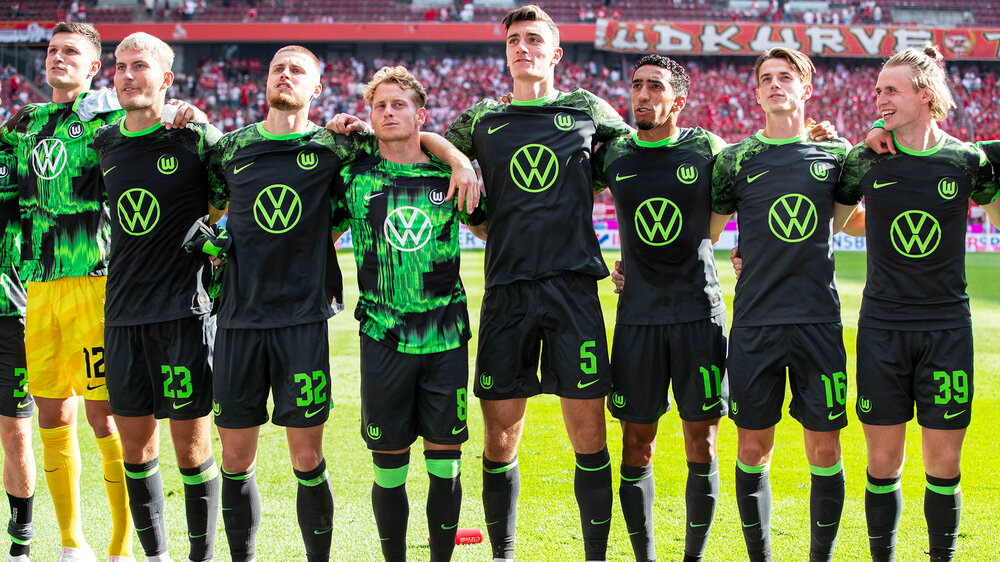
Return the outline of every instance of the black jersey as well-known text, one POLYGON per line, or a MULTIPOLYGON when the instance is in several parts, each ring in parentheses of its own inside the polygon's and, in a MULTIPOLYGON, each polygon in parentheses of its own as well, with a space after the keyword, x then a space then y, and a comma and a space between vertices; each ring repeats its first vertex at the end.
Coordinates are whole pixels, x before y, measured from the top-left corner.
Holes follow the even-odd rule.
POLYGON ((159 122, 144 131, 126 131, 123 118, 98 130, 92 144, 99 157, 103 182, 111 209, 111 236, 114 258, 110 263, 107 286, 105 323, 110 326, 132 325, 168 321, 209 312, 211 304, 202 281, 203 270, 210 267, 204 256, 186 253, 181 246, 188 228, 207 212, 209 187, 207 168, 210 148, 222 135, 214 126, 193 122, 184 129, 166 129, 159 122))
POLYGON ((16 162, 12 152, 8 150, 0 150, 0 317, 23 317, 26 305, 26 293, 18 275, 17 269, 20 263, 20 253, 21 249, 19 197, 16 170, 16 162))
POLYGON ((590 160, 595 143, 607 141, 630 131, 612 107, 586 90, 579 89, 530 102, 513 101, 508 107, 490 100, 481 102, 464 112, 446 133, 446 137, 472 159, 477 160, 482 171, 489 205, 489 229, 485 257, 486 287, 519 281, 539 279, 565 272, 577 272, 598 277, 607 277, 608 271, 601 255, 592 220, 594 188, 590 160))
POLYGON ((104 275, 107 268, 110 234, 109 215, 99 180, 98 159, 90 144, 96 130, 124 114, 119 110, 100 113, 91 121, 82 122, 77 112, 79 105, 91 93, 83 92, 73 103, 50 103, 28 104, 16 113, 0 130, 0 141, 15 149, 22 222, 22 278, 26 281, 47 281, 65 276, 104 275))
POLYGON ((760 132, 728 147, 719 152, 713 171, 712 211, 725 215, 738 212, 739 246, 744 268, 735 288, 733 326, 839 322, 841 317, 834 270, 834 258, 831 244, 834 202, 853 206, 860 200, 837 184, 850 145, 843 139, 812 143, 806 136, 779 140, 766 138, 760 132))
POLYGON ((996 200, 998 192, 992 168, 983 152, 972 145, 943 134, 941 140, 931 149, 919 153, 896 145, 898 154, 878 155, 863 145, 853 148, 848 158, 842 182, 854 197, 863 194, 865 199, 867 250, 867 277, 858 325, 873 328, 908 330, 942 330, 972 325, 965 278, 965 241, 969 198, 980 205, 996 200))
POLYGON ((618 300, 617 320, 618 324, 649 325, 684 323, 713 317, 725 310, 710 236, 711 176, 715 155, 726 145, 722 139, 699 128, 691 129, 683 128, 674 136, 655 143, 643 142, 635 136, 620 137, 603 144, 595 159, 595 180, 599 186, 609 186, 614 197, 624 264, 628 281, 618 300))
POLYGON ((471 221, 457 209, 454 201, 444 201, 449 187, 450 170, 437 160, 424 164, 399 164, 387 161, 377 153, 343 168, 342 175, 347 191, 340 205, 349 220, 358 274, 359 298, 355 314, 360 324, 360 332, 400 352, 418 354, 435 353, 458 348, 471 337, 466 295, 460 277, 459 219, 476 224, 482 221, 482 213, 476 210, 471 221))
POLYGON ((219 326, 225 328, 270 328, 291 326, 327 320, 335 313, 333 297, 327 290, 328 259, 335 259, 331 237, 334 183, 339 181, 340 168, 359 154, 371 153, 378 148, 374 135, 337 135, 318 127, 299 133, 276 135, 265 130, 262 122, 225 134, 212 152, 209 174, 212 181, 211 204, 219 209, 229 203, 228 229, 232 242, 219 301, 219 326))

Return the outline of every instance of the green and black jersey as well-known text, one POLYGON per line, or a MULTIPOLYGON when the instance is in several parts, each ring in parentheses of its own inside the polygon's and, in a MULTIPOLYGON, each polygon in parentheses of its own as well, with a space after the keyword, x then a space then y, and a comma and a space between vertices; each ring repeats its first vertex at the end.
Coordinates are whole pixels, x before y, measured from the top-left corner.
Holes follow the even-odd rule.
POLYGON ((346 192, 335 221, 346 215, 349 219, 358 274, 359 298, 355 314, 360 323, 360 332, 400 352, 414 354, 436 353, 458 348, 471 337, 466 295, 460 279, 459 221, 480 224, 485 216, 477 208, 470 218, 457 210, 454 201, 445 201, 451 170, 435 159, 429 164, 398 164, 387 161, 376 153, 343 168, 341 173, 346 192))
POLYGON ((580 89, 567 93, 558 92, 551 97, 527 102, 514 101, 508 107, 490 100, 481 102, 464 112, 446 133, 446 138, 473 160, 477 160, 482 171, 489 205, 489 229, 485 257, 486 288, 522 280, 535 280, 566 272, 576 272, 597 277, 607 277, 608 271, 602 258, 592 221, 594 187, 590 160, 594 145, 631 132, 617 112, 604 101, 585 90, 580 89))
POLYGON ((99 179, 98 158, 90 144, 96 130, 124 114, 119 110, 100 113, 90 121, 82 122, 77 113, 78 106, 90 92, 84 92, 73 103, 52 103, 28 104, 16 113, 0 130, 0 142, 15 149, 22 225, 22 265, 20 271, 24 281, 47 281, 66 276, 104 275, 107 269, 110 235, 109 214, 99 179))
POLYGON ((328 275, 328 260, 336 258, 331 237, 334 185, 339 183, 341 166, 378 148, 374 135, 337 135, 318 127, 299 133, 276 135, 265 130, 260 122, 223 135, 212 152, 209 170, 211 204, 220 209, 229 204, 228 230, 232 240, 219 301, 218 323, 222 328, 274 328, 324 321, 335 313, 328 275))
POLYGON ((24 317, 26 303, 26 294, 17 271, 20 262, 21 244, 19 199, 15 159, 11 150, 0 150, 0 317, 24 317))
POLYGON ((209 191, 207 167, 211 148, 222 134, 215 127, 202 123, 192 123, 183 129, 166 129, 158 122, 150 128, 136 132, 126 131, 124 118, 97 130, 92 146, 99 156, 103 182, 111 210, 111 242, 115 252, 108 273, 105 323, 110 326, 132 325, 168 321, 209 312, 211 304, 202 281, 203 269, 210 267, 203 255, 185 253, 181 246, 187 231, 207 211, 209 191))
POLYGON ((735 288, 733 326, 764 326, 768 325, 839 322, 841 318, 834 269, 834 258, 831 244, 834 203, 854 206, 861 199, 837 184, 850 144, 842 138, 814 143, 805 136, 779 140, 767 138, 759 131, 754 135, 723 149, 717 157, 713 171, 712 211, 726 216, 738 211, 739 247, 744 269, 735 288))
POLYGON ((856 146, 849 154, 841 183, 852 198, 864 195, 867 245, 867 276, 858 324, 864 327, 920 331, 956 328, 972 325, 965 273, 965 247, 969 198, 978 204, 988 204, 999 196, 993 170, 984 153, 972 145, 942 133, 941 141, 927 151, 917 152, 896 145, 897 154, 878 155, 863 145, 856 146))
POLYGON ((700 128, 681 128, 675 136, 653 143, 642 141, 634 135, 611 140, 600 148, 594 160, 594 178, 599 187, 609 186, 614 197, 623 259, 629 280, 618 300, 617 324, 658 325, 690 322, 713 317, 725 310, 710 234, 711 180, 715 156, 726 144, 721 138, 700 128))

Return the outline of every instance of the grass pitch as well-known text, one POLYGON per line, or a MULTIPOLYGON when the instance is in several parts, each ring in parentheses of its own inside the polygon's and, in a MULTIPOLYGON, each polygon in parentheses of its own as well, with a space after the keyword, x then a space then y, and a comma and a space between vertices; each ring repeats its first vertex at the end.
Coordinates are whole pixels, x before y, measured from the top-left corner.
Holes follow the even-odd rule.
MULTIPOLYGON (((995 560, 1000 546, 997 529, 1000 518, 1000 475, 996 461, 1000 403, 997 373, 1000 353, 1000 255, 969 254, 967 271, 975 318, 976 364, 975 414, 964 445, 963 510, 958 560, 995 560)), ((326 430, 325 450, 336 501, 333 559, 348 561, 381 560, 377 534, 370 506, 371 458, 360 436, 359 371, 357 325, 348 310, 330 321, 331 361, 335 406, 326 430)), ((547 396, 530 399, 520 458, 522 482, 518 523, 518 559, 528 561, 583 560, 580 524, 572 489, 574 460, 562 422, 557 399, 547 396)), ((865 274, 864 253, 838 253, 837 268, 849 369, 848 427, 842 432, 847 498, 836 551, 837 560, 864 560, 867 556, 867 536, 864 519, 865 449, 861 428, 854 413, 854 353, 858 311, 865 274)), ((778 426, 771 476, 773 498, 772 537, 776 561, 807 559, 809 536, 808 512, 809 474, 799 424, 786 415, 778 426)), ((295 485, 282 429, 268 424, 262 428, 257 469, 263 515, 257 546, 258 560, 305 560, 295 516, 295 485)), ((683 546, 685 464, 679 419, 673 410, 661 420, 655 459, 656 498, 654 512, 659 560, 680 560, 683 546)), ((724 419, 719 442, 721 495, 705 560, 726 561, 746 559, 733 488, 736 442, 734 425, 724 419)), ((907 456, 902 484, 905 503, 899 532, 898 561, 925 559, 926 535, 922 506, 924 485, 919 428, 912 422, 907 435, 907 456)), ((96 445, 81 413, 79 431, 85 469, 81 483, 85 534, 100 556, 109 543, 110 525, 96 445)), ((480 471, 483 425, 478 406, 470 404, 470 442, 465 446, 461 527, 484 527, 480 471)), ((164 482, 169 543, 174 560, 185 560, 187 548, 182 485, 165 428, 161 436, 161 471, 164 482)), ((429 559, 424 511, 427 479, 419 442, 412 452, 408 488, 410 499, 409 558, 416 561, 429 559)), ((60 537, 43 475, 40 443, 35 432, 35 454, 38 465, 33 560, 51 560, 60 537)), ((470 373, 474 362, 479 308, 483 291, 483 253, 474 251, 464 253, 462 269, 475 333, 470 346, 470 373)), ((608 560, 633 560, 616 495, 608 560)), ((609 279, 600 285, 609 342, 612 334, 616 299, 609 279)), ((610 416, 607 425, 616 490, 620 457, 620 429, 610 416)), ((456 547, 454 560, 490 560, 487 542, 456 547)), ((339 258, 345 274, 349 310, 357 299, 353 258, 344 252, 339 258)), ((727 303, 731 306, 734 279, 726 251, 716 253, 727 303)), ((229 560, 221 518, 216 551, 218 560, 229 560)), ((216 438, 215 455, 221 464, 221 447, 216 438)), ((609 265, 618 255, 605 252, 609 265)), ((137 559, 143 560, 136 538, 137 559)))

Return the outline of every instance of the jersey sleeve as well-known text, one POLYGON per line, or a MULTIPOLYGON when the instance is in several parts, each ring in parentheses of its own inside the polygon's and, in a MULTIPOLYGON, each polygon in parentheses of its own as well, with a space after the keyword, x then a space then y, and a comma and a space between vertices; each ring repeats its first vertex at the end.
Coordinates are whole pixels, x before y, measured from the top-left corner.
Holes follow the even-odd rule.
POLYGON ((626 125, 620 114, 605 100, 595 95, 591 94, 588 98, 591 108, 591 115, 595 123, 597 129, 594 141, 602 143, 621 136, 629 134, 633 131, 626 125))
POLYGON ((705 130, 705 135, 709 142, 709 145, 713 156, 717 156, 728 144, 724 139, 714 133, 705 130))
POLYGON ((595 194, 608 188, 609 186, 604 175, 607 167, 606 160, 610 143, 603 143, 597 150, 591 160, 592 174, 595 194))
POLYGON ((341 165, 347 165, 372 154, 378 150, 378 140, 375 134, 370 132, 359 133, 355 132, 348 135, 343 135, 331 133, 332 141, 331 149, 340 160, 341 165))
POLYGON ((23 107, 8 119, 0 129, 0 143, 12 148, 16 147, 20 139, 22 133, 20 125, 23 119, 25 119, 27 114, 31 109, 32 105, 28 104, 23 107))
POLYGON ((834 200, 839 203, 846 205, 856 205, 862 199, 862 193, 860 180, 862 176, 860 155, 866 147, 863 141, 849 151, 842 167, 841 174, 837 184, 834 189, 834 200))
POLYGON ((208 201, 216 209, 222 210, 226 208, 229 200, 229 189, 225 182, 224 169, 224 154, 227 143, 224 138, 213 146, 209 153, 207 172, 209 187, 208 201))
POLYGON ((736 210, 736 195, 734 183, 734 172, 733 167, 737 152, 729 147, 721 151, 716 157, 712 173, 712 211, 721 215, 732 215, 736 210))
POLYGON ((979 165, 976 169, 976 177, 970 197, 977 205, 984 205, 992 202, 998 198, 998 187, 997 180, 994 168, 984 150, 975 145, 971 145, 979 157, 979 165))
POLYGON ((473 130, 476 122, 481 115, 489 111, 496 103, 489 100, 485 100, 476 104, 462 113, 459 117, 447 130, 444 135, 445 139, 452 143, 471 160, 476 160, 476 153, 473 141, 473 130))
POLYGON ((218 142, 222 136, 221 131, 212 124, 204 123, 189 123, 188 127, 195 131, 198 136, 198 141, 196 145, 197 154, 202 162, 207 164, 210 161, 212 149, 218 142))

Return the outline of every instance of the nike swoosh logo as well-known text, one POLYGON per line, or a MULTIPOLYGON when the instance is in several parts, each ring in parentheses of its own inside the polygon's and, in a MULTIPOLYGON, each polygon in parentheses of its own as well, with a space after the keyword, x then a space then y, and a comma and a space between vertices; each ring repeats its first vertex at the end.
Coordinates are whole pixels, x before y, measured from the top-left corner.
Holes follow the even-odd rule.
POLYGON ((92 390, 105 386, 105 384, 95 385, 97 386, 91 386, 88 382, 87 386, 87 390, 92 390))
POLYGON ((104 477, 104 480, 109 483, 113 484, 117 484, 122 482, 120 481, 114 481, 110 480, 106 477, 104 477))
POLYGON ((759 523, 761 522, 755 522, 757 523, 747 524, 744 523, 741 525, 745 528, 753 527, 761 524, 759 523))
POLYGON ((441 526, 442 530, 448 530, 455 529, 457 526, 457 522, 456 524, 449 526, 445 526, 443 523, 441 526))
POLYGON ((488 135, 491 135, 497 131, 505 127, 510 124, 509 122, 496 127, 489 127, 488 130, 488 135))
POLYGON ((966 410, 962 410, 954 413, 951 413, 946 411, 944 415, 943 414, 944 419, 948 420, 956 417, 966 412, 966 410))
POLYGON ((845 414, 845 411, 842 411, 835 415, 831 412, 828 415, 828 420, 834 420, 845 414))
POLYGON ((201 538, 207 536, 207 533, 203 533, 198 535, 193 535, 195 534, 188 533, 189 538, 194 539, 201 538))
POLYGON ((152 529, 152 525, 144 528, 135 528, 136 532, 141 532, 146 531, 150 529, 152 529))
POLYGON ((118 167, 116 166, 112 166, 112 167, 102 172, 102 175, 105 176, 116 168, 118 167))
POLYGON ((830 527, 838 524, 840 522, 834 522, 825 524, 821 522, 817 522, 817 526, 820 527, 830 527))
POLYGON ((582 381, 578 381, 577 385, 579 389, 582 389, 599 382, 600 378, 594 380, 587 383, 583 383, 582 381))
POLYGON ((875 181, 873 185, 874 190, 875 189, 879 189, 879 188, 899 183, 895 181, 881 183, 877 181, 875 181))
POLYGON ((460 428, 452 428, 451 431, 453 435, 457 435, 461 433, 466 427, 466 425, 464 425, 460 428))
POLYGON ((629 536, 633 536, 643 531, 635 531, 637 532, 632 532, 628 533, 629 536))
POLYGON ((310 418, 323 411, 323 408, 321 408, 311 412, 306 411, 305 416, 307 419, 310 418))
POLYGON ((325 530, 315 530, 313 531, 315 535, 320 535, 329 533, 332 531, 332 527, 325 530))
POLYGON ((697 524, 692 522, 688 524, 693 528, 704 527, 708 525, 708 523, 697 524))
POLYGON ((192 401, 188 401, 188 402, 177 404, 176 403, 172 404, 173 409, 177 410, 178 409, 182 408, 194 402, 192 401))
POLYGON ((616 181, 620 181, 631 178, 638 176, 635 174, 627 175, 623 176, 619 174, 616 174, 616 181))
POLYGON ((58 470, 58 468, 50 470, 48 469, 44 469, 44 472, 49 473, 50 473, 54 472, 58 470))
POLYGON ((20 402, 17 406, 18 409, 20 409, 28 406, 32 404, 32 400, 29 400, 25 402, 20 402))
POLYGON ((253 162, 250 163, 240 167, 234 167, 234 175, 239 173, 243 170, 253 165, 255 163, 253 162))
POLYGON ((366 194, 363 198, 367 201, 371 199, 379 196, 385 193, 383 192, 377 192, 379 193, 370 194, 366 194))
POLYGON ((771 170, 764 170, 766 171, 760 173, 753 176, 748 176, 747 179, 747 183, 751 183, 770 171, 771 170))
POLYGON ((610 522, 611 518, 610 516, 608 519, 599 522, 592 519, 591 518, 590 523, 593 525, 600 525, 605 524, 610 522))
POLYGON ((703 411, 707 411, 713 408, 718 405, 722 402, 722 398, 719 398, 718 400, 711 404, 707 405, 702 404, 702 409, 703 411))

